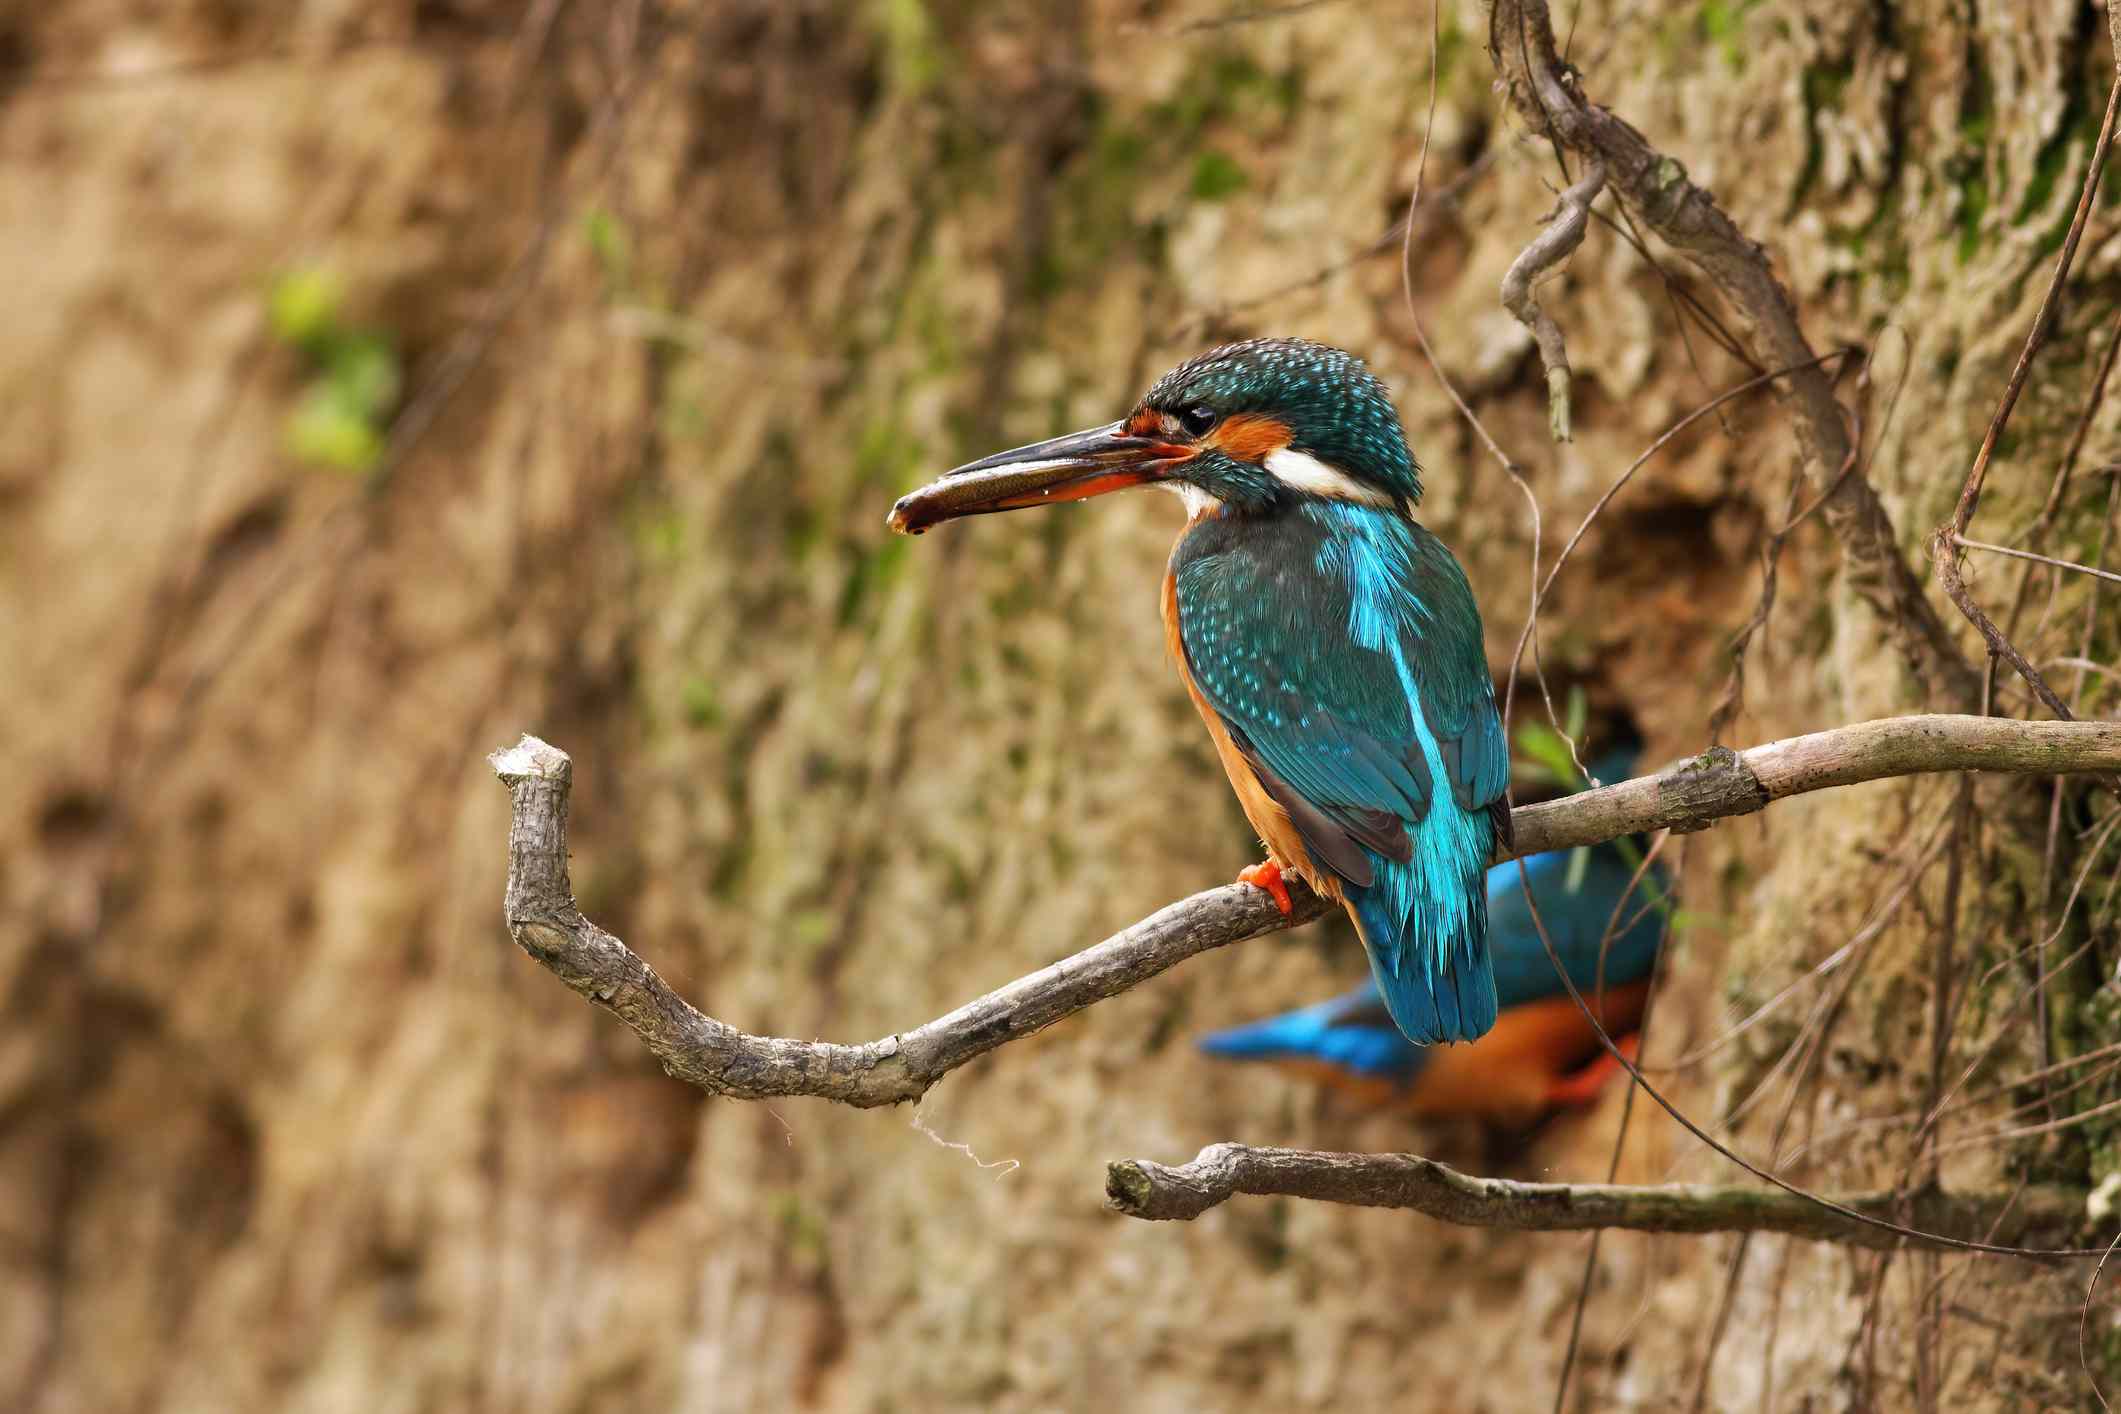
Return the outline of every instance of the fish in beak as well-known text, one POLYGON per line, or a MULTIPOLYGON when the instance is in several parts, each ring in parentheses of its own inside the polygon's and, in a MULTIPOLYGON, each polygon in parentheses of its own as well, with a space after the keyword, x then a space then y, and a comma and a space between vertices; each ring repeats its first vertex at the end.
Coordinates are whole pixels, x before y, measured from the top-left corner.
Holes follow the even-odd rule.
POLYGON ((1134 435, 1125 420, 1001 452, 966 464, 897 500, 888 520, 891 530, 914 536, 945 520, 1082 499, 1166 478, 1171 467, 1193 455, 1195 448, 1172 444, 1158 437, 1134 435))

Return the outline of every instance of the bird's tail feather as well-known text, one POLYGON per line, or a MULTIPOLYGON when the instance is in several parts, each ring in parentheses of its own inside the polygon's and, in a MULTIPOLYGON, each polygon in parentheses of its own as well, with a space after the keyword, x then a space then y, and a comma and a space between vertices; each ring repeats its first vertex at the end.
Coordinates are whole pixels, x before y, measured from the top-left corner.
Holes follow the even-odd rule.
POLYGON ((1366 888, 1345 887, 1344 901, 1364 941, 1374 977, 1395 1023, 1408 1039, 1420 1044, 1474 1040, 1493 1028, 1499 1008, 1488 952, 1483 860, 1475 861, 1453 900, 1441 900, 1414 886, 1413 866, 1372 855, 1376 882, 1366 888))

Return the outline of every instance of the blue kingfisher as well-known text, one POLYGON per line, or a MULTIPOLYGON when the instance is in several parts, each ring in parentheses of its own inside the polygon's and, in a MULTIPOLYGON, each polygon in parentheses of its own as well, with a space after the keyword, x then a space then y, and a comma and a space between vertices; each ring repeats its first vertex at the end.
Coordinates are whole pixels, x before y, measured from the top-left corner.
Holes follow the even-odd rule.
POLYGON ((1121 421, 973 460, 899 500, 890 526, 913 535, 947 519, 1078 500, 1141 484, 1174 491, 1189 511, 1163 583, 1162 610, 1173 657, 1268 859, 1240 874, 1291 910, 1284 871, 1348 910, 1392 1019, 1418 1044, 1478 1038, 1496 1022, 1498 996, 1487 950, 1487 861, 1510 837, 1507 746, 1485 657, 1481 617, 1464 572, 1448 549, 1412 516, 1424 488, 1388 391, 1352 354, 1305 340, 1278 338, 1227 343, 1170 370, 1121 421))

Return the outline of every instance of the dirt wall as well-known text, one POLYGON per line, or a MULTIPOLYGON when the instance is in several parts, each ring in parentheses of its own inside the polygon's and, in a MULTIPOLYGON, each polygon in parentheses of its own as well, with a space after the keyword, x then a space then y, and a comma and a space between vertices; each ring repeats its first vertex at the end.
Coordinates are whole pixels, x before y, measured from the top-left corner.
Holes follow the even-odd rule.
MULTIPOLYGON (((1338 924, 1219 952, 952 1076, 914 1113, 710 1101, 680 1086, 508 944, 498 910, 507 804, 482 755, 532 729, 576 756, 575 875, 583 906, 714 1013, 755 1032, 861 1040, 914 1024, 1237 871, 1255 848, 1164 654, 1152 597, 1177 512, 1149 496, 895 541, 882 521, 897 492, 972 454, 1117 415, 1164 366, 1226 335, 1300 333, 1359 350, 1392 384, 1432 486, 1424 517, 1466 560, 1500 665, 1526 613, 1532 531, 1523 499, 1455 413, 1417 351, 1391 232, 1428 152, 1409 290, 1439 360, 1537 492, 1546 554, 1654 437, 1743 372, 1680 308, 1704 288, 1600 226, 1548 298, 1578 369, 1575 443, 1549 444, 1536 355, 1495 291, 1553 199, 1553 156, 1501 110, 1477 3, 1443 5, 1433 119, 1424 15, 1385 5, 384 3, 59 1, 0 21, 0 640, 11 785, 0 805, 0 1404, 20 1409, 1533 1408, 1550 1401, 1585 1253, 1582 1239, 1459 1231, 1402 1214, 1246 1199, 1184 1227, 1125 1222, 1100 1208, 1105 1159, 1182 1158, 1215 1139, 1423 1151, 1516 1176, 1603 1178, 1621 1099, 1513 1149, 1336 1108, 1296 1082, 1209 1068, 1187 1044, 1194 1031, 1328 993, 1360 967, 1338 924)), ((1912 557, 1948 508, 2034 310, 2085 168, 2109 70, 2100 15, 2074 4, 1586 3, 1564 18, 1585 87, 1682 162, 1773 255, 1816 346, 1866 346, 1865 459, 1912 557)), ((1952 1409, 2075 1406, 2078 1276, 1752 1242, 1716 1340, 1733 1239, 1617 1237, 1604 1243, 1583 1339, 1582 1407, 1836 1408, 1915 1407, 1928 1280, 1950 1282, 1939 1382, 1952 1409)), ((1945 819, 1954 785, 1931 780, 1814 795, 1685 843, 1686 921, 1649 1052, 1693 1114, 1734 1127, 1748 1153, 1768 1153, 1798 1007, 1722 1041, 1732 1024, 1865 929, 1945 819)), ((1543 618, 1543 660, 1640 718, 1656 760, 1700 748, 1796 465, 1774 404, 1750 399, 1676 437, 1590 531, 1543 618)), ((1932 859, 1865 941, 1865 969, 1793 1109, 1794 1176, 1829 1188, 1889 1185, 1907 1172, 1904 1126, 1845 1127, 1922 1100, 1948 872, 1932 859)), ((1966 990, 1953 1055, 1999 1040, 2000 1079, 2113 1039, 2093 992, 2112 918, 2080 915, 2047 1040, 2000 996, 2041 902, 2045 787, 1988 782, 1951 918, 1966 990)), ((1837 550, 1815 520, 1792 533, 1734 737, 1744 743, 1918 706, 1910 681, 1836 581, 1837 550)), ((2088 393, 2120 287, 2108 197, 1981 514, 2000 539, 2039 511, 2088 393)), ((2114 1164, 2096 1120, 2032 1147, 1980 1142, 2008 1091, 1951 1121, 1950 1182, 1991 1187, 2022 1173, 2093 1186, 2114 1164)), ((2033 587, 2021 631, 2037 655, 2113 661, 2113 633, 2074 578, 2033 587)), ((1725 1180, 1731 1171, 1638 1107, 1621 1176, 1725 1180)), ((2108 487, 2087 469, 2062 496, 2053 544, 2089 559, 2108 487)), ((2082 467, 2110 459, 2121 421, 2112 402, 2091 422, 2082 467)), ((1979 561, 1977 591, 2008 604, 2016 571, 1979 561)))

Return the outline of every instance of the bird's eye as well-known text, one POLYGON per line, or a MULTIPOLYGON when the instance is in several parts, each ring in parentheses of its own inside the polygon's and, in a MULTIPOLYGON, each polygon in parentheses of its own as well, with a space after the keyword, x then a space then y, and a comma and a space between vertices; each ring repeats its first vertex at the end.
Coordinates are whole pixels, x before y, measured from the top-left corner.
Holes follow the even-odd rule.
POLYGON ((1218 419, 1215 409, 1203 404, 1196 404, 1181 411, 1179 415, 1180 424, 1186 433, 1196 438, 1203 436, 1214 427, 1218 419))

